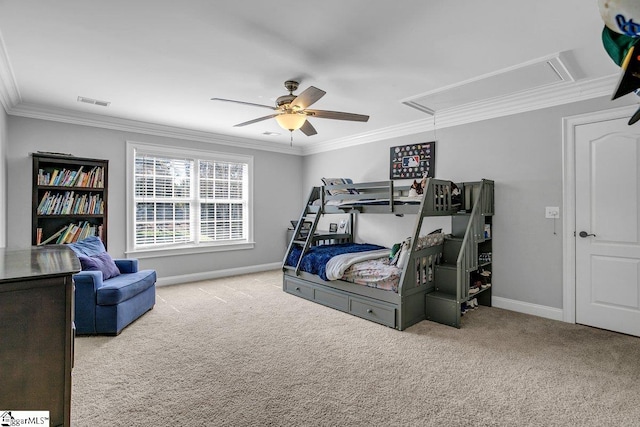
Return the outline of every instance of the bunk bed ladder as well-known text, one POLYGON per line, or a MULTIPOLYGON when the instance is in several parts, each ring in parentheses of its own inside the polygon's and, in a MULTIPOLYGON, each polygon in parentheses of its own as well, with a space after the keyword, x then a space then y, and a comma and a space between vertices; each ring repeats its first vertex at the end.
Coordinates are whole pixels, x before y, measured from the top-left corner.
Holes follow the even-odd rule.
POLYGON ((300 271, 300 266, 303 256, 309 249, 312 245, 314 236, 319 219, 323 212, 320 206, 315 213, 311 208, 314 201, 323 195, 319 187, 313 187, 306 204, 305 204, 295 228, 292 239, 289 243, 282 265, 282 270, 294 270, 297 276, 300 271), (302 251, 295 267, 285 264, 291 252, 296 245, 302 246, 302 251), (305 230, 304 225, 310 222, 311 226, 305 230), (302 234, 303 229, 306 234, 302 234))

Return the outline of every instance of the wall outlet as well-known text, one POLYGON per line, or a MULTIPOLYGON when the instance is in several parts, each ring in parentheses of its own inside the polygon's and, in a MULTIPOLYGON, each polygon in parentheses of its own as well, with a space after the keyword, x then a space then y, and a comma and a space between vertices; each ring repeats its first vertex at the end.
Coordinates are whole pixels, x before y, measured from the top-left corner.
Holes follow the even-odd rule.
POLYGON ((549 218, 553 219, 561 217, 560 216, 559 211, 559 207, 546 207, 545 210, 545 218, 549 218))

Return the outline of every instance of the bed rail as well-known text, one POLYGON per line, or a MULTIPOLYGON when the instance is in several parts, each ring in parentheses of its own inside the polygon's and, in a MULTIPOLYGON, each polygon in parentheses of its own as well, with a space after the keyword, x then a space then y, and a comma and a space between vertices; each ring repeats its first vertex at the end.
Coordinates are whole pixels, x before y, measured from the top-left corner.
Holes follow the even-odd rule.
POLYGON ((327 214, 333 210, 345 212, 350 211, 356 211, 364 213, 421 213, 426 216, 441 215, 447 215, 458 208, 452 205, 451 196, 451 181, 440 180, 428 178, 425 184, 422 197, 410 198, 409 194, 411 186, 405 185, 400 186, 391 181, 384 181, 357 183, 330 185, 319 187, 319 204, 314 209, 327 214), (339 202, 338 207, 331 202, 339 202))

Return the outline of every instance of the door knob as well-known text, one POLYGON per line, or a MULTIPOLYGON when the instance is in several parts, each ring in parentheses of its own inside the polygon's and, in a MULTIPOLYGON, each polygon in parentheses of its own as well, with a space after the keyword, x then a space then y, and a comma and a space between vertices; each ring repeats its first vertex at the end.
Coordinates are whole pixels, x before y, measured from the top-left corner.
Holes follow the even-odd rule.
POLYGON ((581 238, 587 238, 585 237, 594 236, 594 237, 597 235, 588 233, 586 231, 582 231, 578 233, 581 238))

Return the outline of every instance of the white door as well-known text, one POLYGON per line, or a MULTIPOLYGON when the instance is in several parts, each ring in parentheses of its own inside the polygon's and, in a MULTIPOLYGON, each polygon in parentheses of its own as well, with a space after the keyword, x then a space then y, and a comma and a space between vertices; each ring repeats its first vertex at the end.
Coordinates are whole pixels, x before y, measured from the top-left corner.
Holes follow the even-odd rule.
POLYGON ((577 126, 575 135, 576 209, 576 323, 588 325, 633 335, 640 336, 640 170, 640 125, 628 126, 626 118, 605 121, 577 126))

